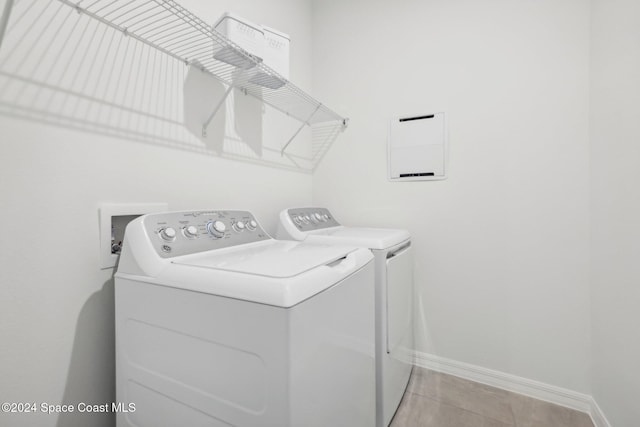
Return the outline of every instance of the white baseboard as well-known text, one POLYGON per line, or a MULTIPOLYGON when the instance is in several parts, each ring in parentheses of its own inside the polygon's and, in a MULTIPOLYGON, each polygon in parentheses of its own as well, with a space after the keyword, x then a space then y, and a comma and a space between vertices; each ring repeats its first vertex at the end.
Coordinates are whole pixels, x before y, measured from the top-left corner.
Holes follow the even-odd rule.
POLYGON ((595 427, 611 427, 611 425, 607 419, 603 412, 595 400, 592 397, 591 402, 591 407, 589 412, 595 427))
POLYGON ((421 367, 481 383, 555 404, 563 406, 589 414, 593 421, 595 427, 611 427, 603 413, 592 396, 574 391, 513 375, 461 362, 422 352, 414 352, 415 365, 421 367))

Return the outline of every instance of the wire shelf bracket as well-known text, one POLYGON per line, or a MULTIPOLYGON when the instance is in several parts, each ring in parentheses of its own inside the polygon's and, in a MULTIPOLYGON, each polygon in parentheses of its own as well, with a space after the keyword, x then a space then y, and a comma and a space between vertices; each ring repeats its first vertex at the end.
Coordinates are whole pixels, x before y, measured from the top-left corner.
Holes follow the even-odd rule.
POLYGON ((282 146, 281 152, 281 156, 284 156, 286 149, 295 138, 302 130, 304 127, 309 125, 309 120, 313 117, 320 107, 320 105, 318 105, 318 106, 313 112, 309 118, 308 120, 304 121, 283 147, 282 146))
MULTIPOLYGON (((97 20, 147 45, 183 62, 187 65, 196 65, 226 85, 227 91, 203 125, 202 134, 206 136, 208 126, 233 88, 238 89, 300 122, 301 126, 282 148, 281 155, 304 127, 318 125, 335 127, 341 131, 347 127, 348 120, 318 101, 263 63, 261 59, 249 53, 217 31, 213 27, 172 0, 96 0, 83 4, 83 0, 58 0, 80 13, 97 20)), ((6 24, 13 0, 7 0, 0 26, 0 44, 6 24)))

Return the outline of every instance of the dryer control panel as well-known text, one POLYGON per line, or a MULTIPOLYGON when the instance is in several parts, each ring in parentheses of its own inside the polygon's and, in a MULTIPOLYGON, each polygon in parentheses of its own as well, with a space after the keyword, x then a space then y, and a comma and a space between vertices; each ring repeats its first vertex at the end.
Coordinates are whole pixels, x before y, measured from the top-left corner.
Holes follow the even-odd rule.
POLYGON ((247 211, 222 211, 202 211, 168 212, 146 215, 142 217, 143 225, 147 234, 158 254, 163 258, 167 258, 196 253, 270 239, 269 235, 265 232, 251 213, 247 211))
POLYGON ((328 209, 324 208, 295 208, 293 209, 289 209, 287 212, 293 224, 301 231, 310 231, 333 227, 340 225, 332 216, 328 209))

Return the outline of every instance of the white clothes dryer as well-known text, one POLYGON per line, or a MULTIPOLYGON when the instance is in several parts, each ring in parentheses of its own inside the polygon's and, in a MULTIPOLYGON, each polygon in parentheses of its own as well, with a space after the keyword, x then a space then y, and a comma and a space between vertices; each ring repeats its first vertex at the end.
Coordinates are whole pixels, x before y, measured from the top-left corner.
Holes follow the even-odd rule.
POLYGON ((261 227, 251 213, 244 211, 214 210, 150 214, 134 219, 126 228, 123 249, 115 278, 116 328, 116 398, 125 407, 135 403, 135 411, 117 413, 117 427, 207 426, 282 427, 373 426, 375 421, 374 265, 370 251, 352 246, 315 245, 274 240, 261 227))
POLYGON ((388 427, 401 401, 408 384, 413 366, 414 331, 413 320, 413 266, 410 234, 406 230, 353 227, 341 226, 327 208, 293 208, 282 211, 280 214, 277 238, 318 244, 353 245, 370 249, 374 255, 375 261, 376 353, 376 426, 388 427))

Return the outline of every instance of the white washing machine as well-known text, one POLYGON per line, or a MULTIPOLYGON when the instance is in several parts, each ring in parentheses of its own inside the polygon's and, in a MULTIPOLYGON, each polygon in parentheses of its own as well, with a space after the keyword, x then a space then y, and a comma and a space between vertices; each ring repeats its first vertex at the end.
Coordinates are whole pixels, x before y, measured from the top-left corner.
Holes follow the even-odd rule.
POLYGON ((339 224, 326 208, 294 208, 281 211, 277 235, 277 239, 287 239, 318 244, 353 245, 370 249, 375 256, 376 358, 376 426, 381 427, 388 426, 401 401, 409 381, 413 365, 414 332, 413 321, 413 267, 410 235, 406 230, 353 227, 346 227, 339 224))
POLYGON ((117 401, 124 404, 135 403, 135 411, 117 413, 117 427, 234 426, 250 427, 373 426, 375 421, 375 404, 374 267, 370 251, 351 246, 313 245, 302 242, 280 241, 270 238, 248 211, 209 211, 160 213, 142 216, 129 223, 115 280, 117 401))

